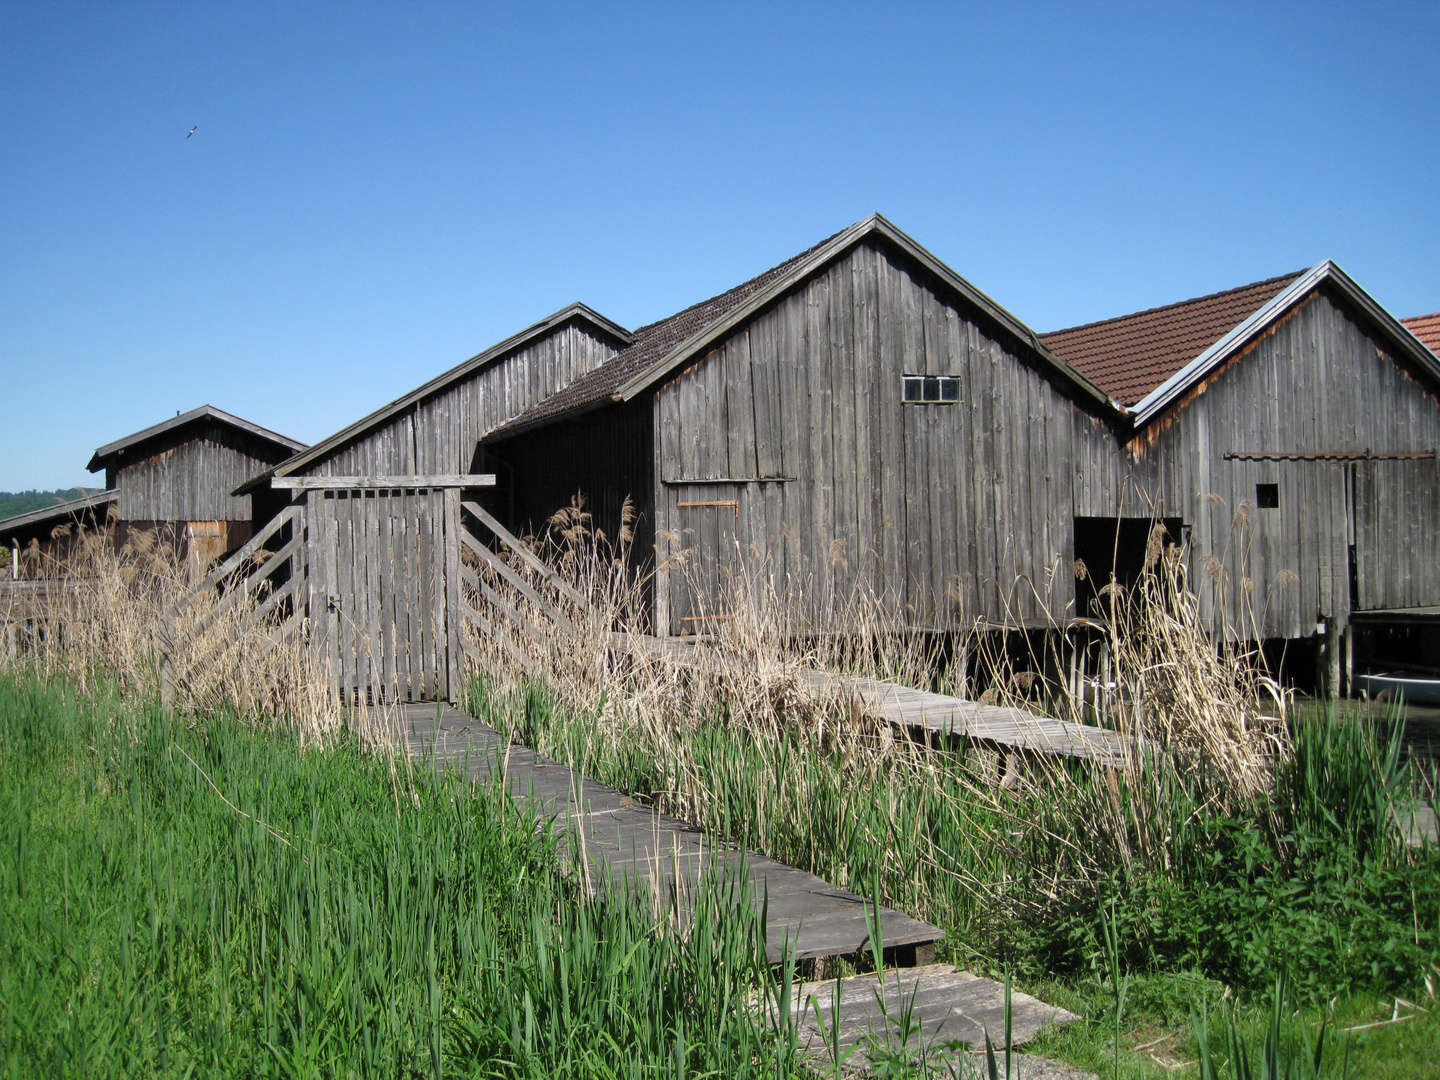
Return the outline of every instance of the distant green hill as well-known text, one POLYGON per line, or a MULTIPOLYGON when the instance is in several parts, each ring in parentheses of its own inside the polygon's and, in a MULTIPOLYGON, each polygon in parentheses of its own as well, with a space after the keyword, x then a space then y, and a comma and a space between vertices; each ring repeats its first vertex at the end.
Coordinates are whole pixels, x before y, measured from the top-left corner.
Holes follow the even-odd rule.
POLYGON ((19 492, 0 492, 0 519, 4 519, 54 505, 58 503, 80 498, 87 494, 98 492, 100 488, 76 488, 47 491, 30 490, 19 492))

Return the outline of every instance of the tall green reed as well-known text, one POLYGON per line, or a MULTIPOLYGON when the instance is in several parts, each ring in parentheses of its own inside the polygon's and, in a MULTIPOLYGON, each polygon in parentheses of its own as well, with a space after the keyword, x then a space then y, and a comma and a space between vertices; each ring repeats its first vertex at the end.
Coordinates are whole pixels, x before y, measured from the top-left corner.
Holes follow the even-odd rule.
POLYGON ((723 883, 701 890, 694 919, 657 918, 648 901, 589 900, 560 863, 549 831, 503 797, 421 769, 408 773, 347 745, 305 752, 291 735, 258 733, 220 716, 190 725, 100 690, 84 697, 62 684, 0 678, 0 1003, 0 1063, 7 1075, 102 1076, 577 1076, 792 1075, 802 1072, 793 1048, 744 1006, 755 983, 769 978, 757 918, 723 883))

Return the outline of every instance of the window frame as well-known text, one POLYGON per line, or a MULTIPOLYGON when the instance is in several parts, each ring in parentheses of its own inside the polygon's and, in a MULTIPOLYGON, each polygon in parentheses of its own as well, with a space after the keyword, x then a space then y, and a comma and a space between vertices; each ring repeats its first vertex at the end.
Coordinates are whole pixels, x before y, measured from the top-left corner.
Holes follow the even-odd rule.
POLYGON ((925 375, 914 373, 907 373, 902 376, 902 404, 912 405, 951 405, 963 403, 960 394, 960 375, 925 375))

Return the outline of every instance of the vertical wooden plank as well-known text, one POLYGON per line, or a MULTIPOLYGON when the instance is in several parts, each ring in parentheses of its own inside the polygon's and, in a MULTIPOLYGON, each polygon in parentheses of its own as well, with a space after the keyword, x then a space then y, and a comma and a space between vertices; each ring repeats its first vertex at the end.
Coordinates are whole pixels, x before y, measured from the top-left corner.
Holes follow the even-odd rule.
POLYGON ((653 399, 649 421, 652 426, 652 452, 651 491, 655 530, 654 631, 659 637, 674 633, 671 617, 672 588, 672 570, 667 562, 679 546, 669 538, 678 527, 672 512, 670 490, 663 481, 669 477, 670 457, 667 440, 666 419, 672 407, 674 392, 672 387, 665 387, 653 399))
POLYGON ((855 556, 860 586, 878 595, 880 591, 877 569, 879 539, 877 535, 878 471, 873 455, 881 444, 875 429, 875 421, 880 403, 874 398, 876 377, 881 365, 875 330, 875 286, 872 257, 868 245, 862 244, 848 257, 851 282, 851 326, 850 345, 854 353, 851 389, 855 468, 855 532, 857 548, 855 556))
POLYGON ((394 547, 393 526, 395 519, 394 507, 399 501, 399 492, 385 491, 383 500, 377 501, 380 512, 378 520, 378 555, 379 619, 382 642, 381 661, 381 676, 384 702, 393 702, 396 698, 395 642, 396 634, 394 574, 394 547))
POLYGON ((325 492, 312 490, 306 493, 306 557, 309 574, 307 585, 307 614, 311 648, 332 687, 337 683, 332 654, 332 616, 328 609, 327 597, 333 592, 333 575, 330 570, 333 560, 333 553, 330 549, 326 524, 325 492))
POLYGON ((855 447, 856 421, 854 387, 855 358, 853 281, 848 263, 841 263, 826 272, 830 284, 829 325, 829 347, 830 367, 827 383, 831 420, 829 431, 833 481, 831 529, 843 548, 842 563, 834 572, 837 602, 843 604, 854 593, 858 564, 863 555, 860 536, 857 531, 857 465, 855 447))
POLYGON ((434 570, 431 554, 433 549, 433 523, 427 489, 419 489, 416 494, 417 514, 417 558, 416 591, 419 653, 416 662, 419 677, 420 697, 425 700, 433 698, 435 688, 433 659, 435 652, 433 630, 433 610, 431 582, 434 570))
POLYGON ((781 445, 783 434, 783 408, 774 347, 774 315, 766 314, 756 319, 746 332, 746 348, 750 358, 751 378, 751 396, 753 401, 756 460, 756 475, 764 477, 782 476, 781 445))
POLYGON ((800 294, 805 300, 805 349, 800 358, 807 377, 809 403, 809 426, 808 435, 810 466, 813 479, 810 497, 809 533, 815 547, 816 584, 823 583, 815 615, 824 618, 833 609, 835 572, 831 548, 835 535, 834 527, 835 465, 832 446, 833 410, 833 373, 831 368, 830 301, 829 275, 813 279, 800 294))
POLYGON ((443 519, 445 550, 444 572, 446 645, 447 653, 447 700, 458 703, 463 693, 463 655, 459 642, 461 623, 459 603, 460 568, 459 545, 460 513, 460 491, 454 487, 444 490, 444 512, 443 519))
POLYGON ((352 700, 357 683, 355 660, 357 630, 356 625, 357 616, 354 581, 355 569, 354 514, 353 492, 336 492, 335 505, 337 532, 336 559, 338 579, 337 628, 339 632, 339 660, 341 671, 341 684, 346 700, 352 700))
POLYGON ((717 351, 709 362, 723 364, 726 427, 714 433, 726 443, 728 464, 725 476, 744 478, 758 475, 756 406, 752 396, 751 354, 748 331, 742 330, 735 334, 717 351))
POLYGON ((905 553, 907 545, 905 507, 905 424, 900 390, 906 365, 900 315, 897 274, 884 253, 876 251, 873 255, 877 297, 876 322, 879 358, 871 399, 872 425, 881 437, 877 461, 879 477, 876 487, 880 500, 876 515, 876 525, 881 543, 881 586, 883 595, 901 611, 906 602, 905 553))

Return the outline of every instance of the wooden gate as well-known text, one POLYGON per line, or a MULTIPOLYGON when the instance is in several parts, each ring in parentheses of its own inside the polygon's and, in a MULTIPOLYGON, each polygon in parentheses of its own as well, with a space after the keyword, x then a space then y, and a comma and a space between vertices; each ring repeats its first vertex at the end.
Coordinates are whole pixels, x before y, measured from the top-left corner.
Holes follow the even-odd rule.
POLYGON ((311 634, 318 653, 325 661, 343 699, 378 704, 399 701, 450 699, 457 686, 452 616, 459 492, 454 489, 424 488, 316 490, 307 492, 306 515, 310 526, 311 634))
POLYGON ((461 688, 463 669, 459 627, 461 489, 490 486, 493 476, 461 476, 329 477, 276 477, 272 486, 304 492, 307 546, 309 632, 313 648, 324 663, 343 701, 374 703, 455 699, 461 688))

